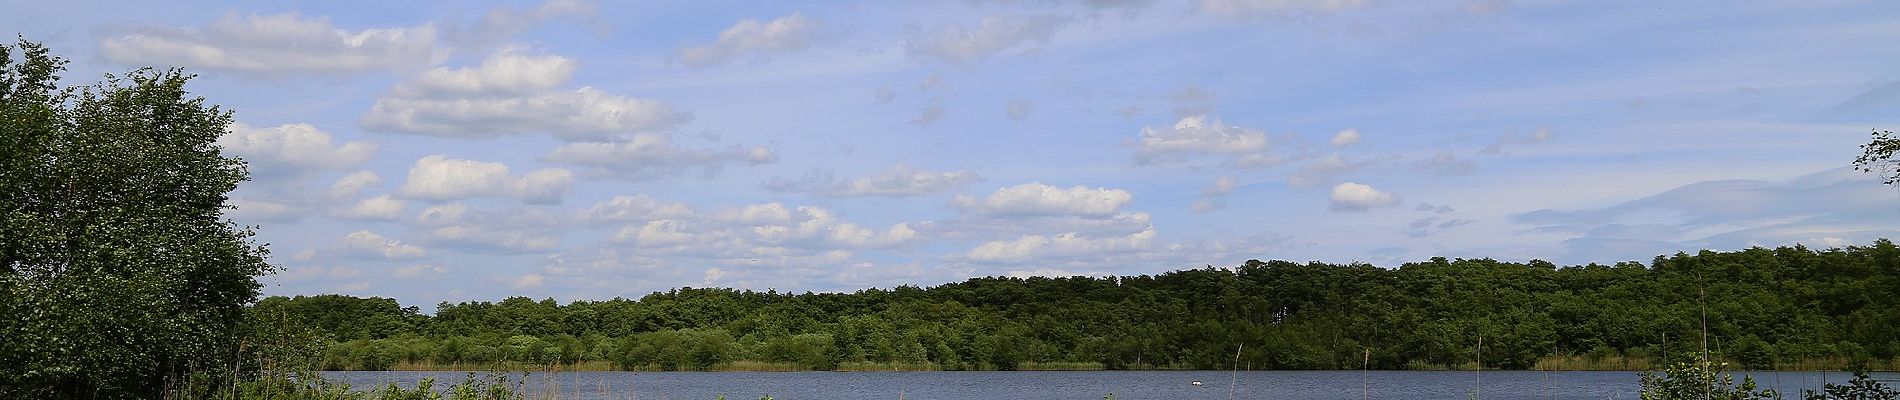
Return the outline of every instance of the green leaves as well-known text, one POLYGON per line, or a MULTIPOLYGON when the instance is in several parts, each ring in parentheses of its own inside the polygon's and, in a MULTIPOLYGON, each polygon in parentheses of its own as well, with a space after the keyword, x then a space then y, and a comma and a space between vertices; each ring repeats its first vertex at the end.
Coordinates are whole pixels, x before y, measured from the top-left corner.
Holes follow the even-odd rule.
POLYGON ((154 398, 170 379, 232 367, 243 357, 238 348, 246 305, 259 295, 255 277, 273 271, 264 248, 251 241, 252 233, 222 219, 226 194, 249 177, 241 161, 222 156, 215 142, 231 121, 231 114, 190 95, 183 89, 191 77, 181 71, 143 69, 80 88, 59 89, 57 74, 66 63, 40 45, 22 40, 16 46, 0 46, 0 115, 0 273, 0 311, 9 341, 0 348, 0 397, 45 397, 51 393, 85 397, 154 398))

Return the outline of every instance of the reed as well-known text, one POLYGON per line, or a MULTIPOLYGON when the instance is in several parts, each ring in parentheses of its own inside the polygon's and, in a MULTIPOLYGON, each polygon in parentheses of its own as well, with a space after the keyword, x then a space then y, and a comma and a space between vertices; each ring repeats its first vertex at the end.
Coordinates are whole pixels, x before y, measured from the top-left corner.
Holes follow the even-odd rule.
POLYGON ((1017 367, 1018 370, 1031 371, 1097 371, 1106 369, 1105 365, 1099 362, 1020 362, 1017 367))

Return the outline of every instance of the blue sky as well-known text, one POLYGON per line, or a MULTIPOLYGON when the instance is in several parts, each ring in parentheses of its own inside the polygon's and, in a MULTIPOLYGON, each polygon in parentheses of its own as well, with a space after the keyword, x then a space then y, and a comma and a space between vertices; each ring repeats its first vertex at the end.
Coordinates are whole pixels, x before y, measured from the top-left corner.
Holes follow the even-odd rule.
POLYGON ((1847 167, 1872 129, 1900 126, 1900 4, 1874 1, 1720 2, 1266 0, 1147 1, 723 2, 434 2, 13 4, 0 23, 73 59, 69 83, 141 66, 178 66, 200 75, 191 90, 236 112, 237 125, 222 141, 228 153, 252 161, 255 179, 233 194, 231 219, 255 226, 285 272, 266 278, 268 294, 339 293, 396 297, 411 304, 529 296, 595 300, 690 285, 809 291, 938 284, 978 276, 1141 274, 1266 258, 1396 265, 1435 256, 1612 263, 1683 251, 1803 244, 1825 248, 1898 235, 1900 193, 1847 167))

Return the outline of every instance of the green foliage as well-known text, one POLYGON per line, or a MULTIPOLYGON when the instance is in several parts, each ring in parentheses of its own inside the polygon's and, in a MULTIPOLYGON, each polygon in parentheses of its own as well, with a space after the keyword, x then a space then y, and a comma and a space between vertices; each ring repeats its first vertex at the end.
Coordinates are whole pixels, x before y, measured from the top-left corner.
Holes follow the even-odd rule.
POLYGON ((1778 397, 1773 390, 1756 390, 1757 386, 1752 377, 1744 376, 1740 384, 1735 383, 1733 376, 1720 371, 1724 364, 1710 364, 1699 362, 1683 362, 1671 364, 1661 375, 1650 370, 1642 373, 1640 398, 1644 400, 1725 400, 1772 399, 1778 397))
POLYGON ((191 76, 176 70, 142 69, 89 86, 61 88, 57 77, 66 62, 39 45, 21 39, 16 46, 0 45, 0 339, 0 398, 155 398, 166 384, 200 374, 235 376, 257 348, 242 341, 248 327, 245 305, 256 299, 261 288, 254 277, 273 271, 263 246, 253 243, 251 231, 222 218, 227 193, 249 177, 242 160, 222 156, 216 142, 231 121, 230 113, 188 94, 184 87, 191 76))
POLYGON ((1223 369, 1233 367, 1234 349, 1245 343, 1239 363, 1253 369, 1359 369, 1366 349, 1372 369, 1474 369, 1482 335, 1484 368, 1527 369, 1558 358, 1640 369, 1668 360, 1655 355, 1700 353, 1702 304, 1707 306, 1709 346, 1715 357, 1752 369, 1792 368, 1817 359, 1832 368, 1890 363, 1900 350, 1900 288, 1900 248, 1883 239, 1871 245, 1819 250, 1799 246, 1663 256, 1650 262, 1558 267, 1549 263, 1439 258, 1385 269, 1368 265, 1252 261, 1233 268, 1203 268, 1136 277, 979 278, 928 288, 867 289, 851 293, 784 293, 682 287, 637 298, 561 303, 518 297, 492 302, 442 303, 433 316, 410 312, 388 299, 329 296, 266 299, 258 305, 316 325, 351 327, 318 335, 342 341, 328 351, 329 368, 363 369, 410 363, 539 369, 615 367, 628 370, 785 369, 799 370, 882 369, 1002 370, 1056 366, 1115 369, 1172 368, 1223 369), (384 331, 359 328, 395 320, 384 331))
POLYGON ((1893 185, 1900 180, 1900 170, 1895 169, 1897 161, 1893 158, 1896 152, 1900 152, 1900 137, 1896 137, 1892 131, 1873 130, 1872 139, 1869 143, 1860 146, 1863 151, 1861 155, 1857 157, 1853 164, 1858 171, 1881 174, 1886 185, 1893 185))
POLYGON ((224 381, 200 375, 186 381, 186 384, 165 393, 166 399, 273 400, 525 400, 530 398, 522 393, 521 383, 498 374, 482 378, 471 372, 463 382, 438 388, 434 378, 424 378, 413 387, 404 387, 393 383, 371 390, 355 390, 347 385, 330 383, 319 378, 306 379, 291 375, 273 374, 240 381, 232 385, 230 390, 223 390, 224 381))
POLYGON ((1811 400, 1893 400, 1900 399, 1900 390, 1889 388, 1868 376, 1865 372, 1858 371, 1854 373, 1854 378, 1846 385, 1830 383, 1826 384, 1821 392, 1817 392, 1810 390, 1804 390, 1804 399, 1811 400))

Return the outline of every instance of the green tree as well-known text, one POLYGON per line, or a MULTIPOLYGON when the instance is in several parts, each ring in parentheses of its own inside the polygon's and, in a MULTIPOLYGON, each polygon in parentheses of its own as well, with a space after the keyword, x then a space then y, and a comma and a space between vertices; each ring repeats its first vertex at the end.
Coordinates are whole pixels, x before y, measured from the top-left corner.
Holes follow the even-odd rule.
POLYGON ((256 277, 273 271, 264 247, 253 242, 252 231, 223 219, 227 193, 249 177, 243 160, 223 156, 214 141, 226 131, 232 114, 187 93, 184 86, 193 77, 178 70, 140 69, 90 86, 61 88, 58 78, 66 62, 38 44, 20 40, 16 46, 0 45, 0 338, 0 398, 152 398, 169 383, 191 375, 214 374, 238 363, 246 306, 260 294, 256 277))
POLYGON ((1900 151, 1900 137, 1896 137, 1892 131, 1873 130, 1872 139, 1869 143, 1860 146, 1863 152, 1853 163, 1857 170, 1864 172, 1881 174, 1884 180, 1884 184, 1893 185, 1900 181, 1900 169, 1896 169, 1895 165, 1900 165, 1900 160, 1895 160, 1894 155, 1900 151))

